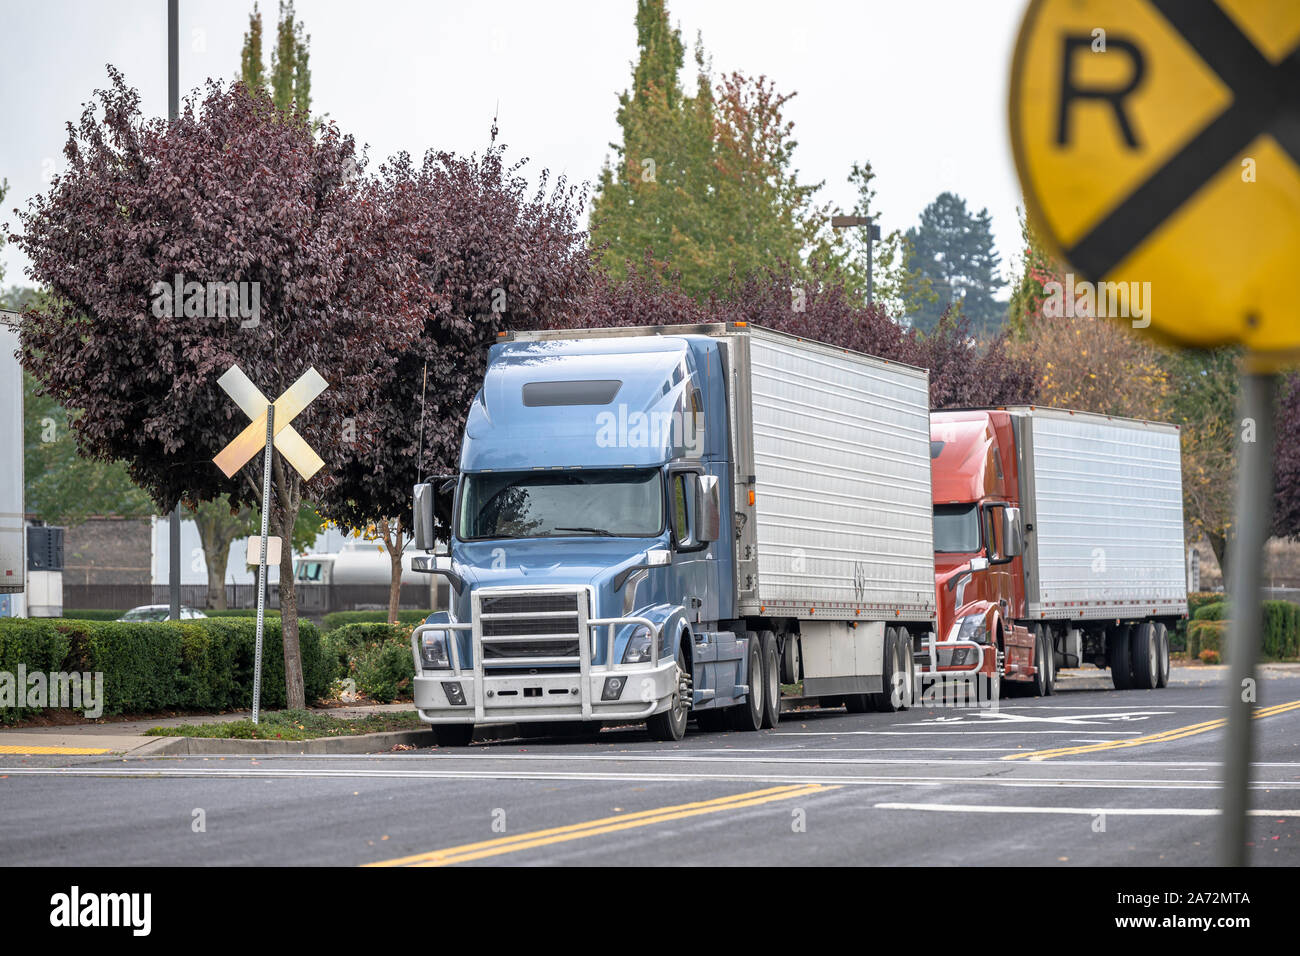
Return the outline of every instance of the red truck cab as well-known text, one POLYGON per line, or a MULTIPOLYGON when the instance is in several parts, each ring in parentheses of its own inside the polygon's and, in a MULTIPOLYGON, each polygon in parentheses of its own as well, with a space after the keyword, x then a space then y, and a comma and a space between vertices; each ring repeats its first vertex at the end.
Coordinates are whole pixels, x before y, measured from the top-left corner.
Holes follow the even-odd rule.
POLYGON ((1039 693, 1052 693, 1050 654, 1042 653, 1044 674, 1038 675, 1037 635, 1015 622, 1027 618, 1016 445, 1010 413, 998 410, 962 410, 931 414, 931 454, 937 613, 935 658, 927 662, 941 672, 970 671, 980 657, 982 648, 982 665, 977 671, 997 687, 1003 678, 1021 685, 1036 684, 1039 693), (947 648, 943 644, 956 641, 963 644, 947 648))

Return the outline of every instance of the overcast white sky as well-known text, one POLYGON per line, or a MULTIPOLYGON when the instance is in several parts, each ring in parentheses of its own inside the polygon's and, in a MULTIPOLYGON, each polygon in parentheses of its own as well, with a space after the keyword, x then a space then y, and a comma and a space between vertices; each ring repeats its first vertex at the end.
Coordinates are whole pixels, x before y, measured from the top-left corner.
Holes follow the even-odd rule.
MULTIPOLYGON (((974 210, 989 208, 1004 269, 1020 254, 1017 209, 1021 202, 1009 149, 1005 106, 1008 69, 1023 0, 669 0, 669 14, 690 44, 701 31, 715 71, 768 75, 782 90, 799 92, 787 110, 799 143, 795 161, 805 181, 826 181, 821 199, 847 206, 854 198, 845 180, 851 162, 870 159, 877 171, 878 205, 885 231, 914 224, 922 208, 944 189, 960 193, 974 210)), ((634 0, 475 0, 468 2, 298 0, 296 8, 310 35, 313 113, 327 113, 380 160, 401 149, 471 151, 485 146, 493 112, 499 108, 501 137, 515 156, 530 156, 534 173, 545 167, 576 180, 594 180, 617 135, 616 94, 628 86, 635 51, 634 0)), ((166 115, 166 0, 0 0, 5 69, 0 72, 0 174, 11 186, 0 220, 14 225, 13 208, 45 188, 47 176, 61 165, 66 121, 77 117, 94 88, 106 85, 105 63, 115 64, 141 93, 146 113, 166 115)), ((181 96, 210 77, 234 78, 252 0, 181 0, 181 96)), ((0 254, 6 285, 25 282, 26 259, 10 243, 0 254)), ((277 3, 261 3, 270 36, 263 44, 269 60, 277 3)))

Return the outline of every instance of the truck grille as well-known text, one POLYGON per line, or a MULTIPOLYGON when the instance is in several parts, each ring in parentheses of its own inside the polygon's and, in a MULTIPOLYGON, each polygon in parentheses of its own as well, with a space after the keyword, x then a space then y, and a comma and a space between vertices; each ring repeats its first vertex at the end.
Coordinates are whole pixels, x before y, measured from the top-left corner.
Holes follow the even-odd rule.
POLYGON ((478 612, 484 667, 492 669, 545 667, 549 671, 580 671, 580 642, 585 631, 584 599, 580 592, 550 592, 529 594, 478 595, 478 612))

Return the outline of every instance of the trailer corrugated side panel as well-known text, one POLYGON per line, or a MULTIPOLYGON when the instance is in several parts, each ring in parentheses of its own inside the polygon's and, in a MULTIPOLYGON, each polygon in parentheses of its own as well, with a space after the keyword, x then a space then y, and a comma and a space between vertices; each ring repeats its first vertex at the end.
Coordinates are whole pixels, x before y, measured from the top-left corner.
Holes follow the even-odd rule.
POLYGON ((871 619, 870 610, 887 610, 891 620, 929 620, 935 611, 927 372, 753 328, 748 336, 758 563, 758 602, 768 615, 826 619, 871 619))
POLYGON ((1082 619, 1186 611, 1186 597, 1180 435, 1175 426, 1034 408, 1023 413, 1019 423, 1029 441, 1021 438, 1031 476, 1025 520, 1034 526, 1026 541, 1033 551, 1028 574, 1029 613, 1034 617, 1082 619))

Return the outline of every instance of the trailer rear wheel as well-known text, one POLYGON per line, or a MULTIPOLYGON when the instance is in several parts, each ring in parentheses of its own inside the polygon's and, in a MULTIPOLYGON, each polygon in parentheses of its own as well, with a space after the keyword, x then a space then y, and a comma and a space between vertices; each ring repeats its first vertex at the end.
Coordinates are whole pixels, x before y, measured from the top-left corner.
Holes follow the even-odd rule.
POLYGON ((1114 687, 1118 690, 1130 689, 1134 686, 1131 649, 1131 638, 1132 628, 1128 625, 1118 625, 1107 629, 1108 657, 1114 687))
POLYGON ((1138 689, 1155 689, 1158 685, 1160 667, 1159 662, 1159 645, 1155 625, 1149 621, 1143 621, 1134 628, 1132 640, 1133 684, 1138 689))
POLYGON ((759 631, 763 666, 763 713, 762 724, 763 728, 772 728, 778 726, 780 711, 780 656, 775 635, 769 630, 759 631))
POLYGON ((1161 688, 1167 687, 1170 669, 1169 656, 1168 630, 1165 624, 1160 623, 1156 625, 1158 637, 1160 660, 1160 667, 1159 678, 1157 686, 1161 688))
POLYGON ((745 701, 729 709, 733 728, 742 731, 756 731, 762 729, 763 713, 763 690, 764 686, 762 656, 758 635, 753 632, 746 632, 747 644, 747 676, 749 691, 745 701))
POLYGON ((904 709, 904 695, 901 690, 902 682, 906 681, 908 671, 902 660, 900 651, 902 643, 899 638, 899 630, 893 627, 886 627, 884 645, 882 679, 882 691, 878 694, 870 695, 875 710, 879 712, 894 712, 904 709))
POLYGON ((475 727, 471 724, 434 724, 431 729, 435 744, 440 747, 463 747, 469 745, 473 737, 475 727))

